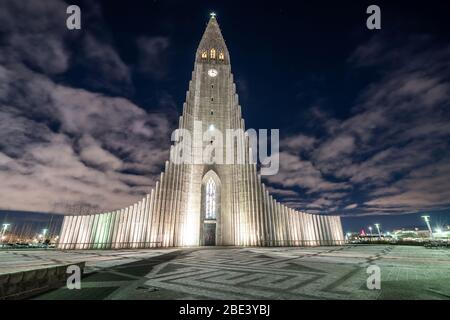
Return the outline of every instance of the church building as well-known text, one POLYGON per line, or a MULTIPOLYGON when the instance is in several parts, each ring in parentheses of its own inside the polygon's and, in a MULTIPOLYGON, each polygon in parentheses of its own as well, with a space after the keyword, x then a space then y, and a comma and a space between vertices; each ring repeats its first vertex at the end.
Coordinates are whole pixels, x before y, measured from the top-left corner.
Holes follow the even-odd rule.
MULTIPOLYGON (((97 214, 65 216, 60 235, 58 247, 62 249, 103 249, 139 248, 189 246, 311 246, 344 244, 344 238, 340 217, 322 214, 311 214, 289 208, 273 198, 262 181, 257 164, 250 160, 251 150, 243 119, 231 68, 230 56, 216 18, 212 14, 197 50, 194 67, 179 122, 179 129, 191 132, 191 139, 181 139, 171 146, 171 159, 166 161, 164 170, 154 188, 141 200, 125 208, 97 214), (242 161, 224 162, 204 161, 201 150, 215 144, 214 139, 205 141, 202 132, 225 132, 231 129, 241 133, 237 139, 244 142, 232 146, 233 152, 244 149, 242 161), (183 155, 193 161, 180 163, 173 160, 182 148, 183 155)), ((226 154, 230 148, 224 145, 220 153, 226 154)), ((234 161, 239 153, 233 155, 234 161)))

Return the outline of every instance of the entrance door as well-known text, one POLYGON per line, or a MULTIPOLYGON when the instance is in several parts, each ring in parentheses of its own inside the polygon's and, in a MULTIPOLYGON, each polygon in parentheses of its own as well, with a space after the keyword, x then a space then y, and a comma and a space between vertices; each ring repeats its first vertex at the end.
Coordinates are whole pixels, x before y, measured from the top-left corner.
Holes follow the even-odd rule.
POLYGON ((201 199, 202 203, 202 208, 200 225, 203 229, 200 232, 200 236, 199 243, 206 246, 215 246, 218 242, 220 245, 220 238, 221 229, 220 208, 220 179, 214 171, 210 170, 203 176, 201 189, 202 191, 201 199), (216 237, 220 237, 219 238, 216 242, 216 237))
POLYGON ((216 223, 205 223, 204 226, 204 240, 205 246, 215 246, 216 238, 216 223))

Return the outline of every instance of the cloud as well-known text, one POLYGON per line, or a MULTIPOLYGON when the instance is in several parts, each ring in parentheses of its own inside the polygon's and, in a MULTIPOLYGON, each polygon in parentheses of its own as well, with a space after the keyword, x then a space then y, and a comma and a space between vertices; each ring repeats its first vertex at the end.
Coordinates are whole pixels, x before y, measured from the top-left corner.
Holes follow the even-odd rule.
POLYGON ((341 190, 349 188, 345 183, 339 183, 327 181, 323 176, 321 172, 316 168, 312 162, 300 159, 302 158, 289 152, 280 152, 279 156, 280 166, 280 170, 278 174, 264 178, 270 183, 280 185, 284 187, 298 187, 306 189, 309 192, 314 192, 330 190, 341 190))
POLYGON ((281 148, 282 148, 289 151, 296 152, 307 151, 311 151, 317 141, 318 140, 314 137, 307 136, 302 134, 297 134, 295 135, 289 136, 282 140, 281 143, 281 148))
POLYGON ((129 93, 132 89, 132 77, 130 69, 123 61, 115 47, 112 35, 108 33, 100 7, 94 3, 87 3, 82 6, 83 25, 90 26, 79 31, 68 31, 65 24, 67 17, 66 11, 68 4, 59 0, 33 1, 23 1, 5 0, 0 3, 0 23, 5 36, 0 45, 2 52, 0 63, 4 64, 19 63, 35 71, 51 76, 61 75, 76 69, 76 77, 82 81, 84 86, 90 89, 107 91, 114 94, 122 94, 129 93))
POLYGON ((312 110, 313 119, 319 124, 318 134, 296 134, 281 141, 280 166, 280 175, 267 178, 268 182, 288 188, 302 188, 308 196, 308 202, 302 206, 329 212, 352 215, 387 214, 404 214, 428 210, 438 210, 450 208, 450 173, 447 163, 450 163, 450 111, 449 107, 450 95, 450 46, 436 47, 430 37, 412 37, 411 39, 387 42, 382 36, 376 36, 367 43, 357 48, 349 60, 349 68, 376 68, 379 77, 368 85, 359 95, 349 117, 342 119, 334 118, 316 106, 312 110), (329 196, 334 193, 339 195, 334 199, 329 196))
POLYGON ((68 68, 69 64, 70 55, 63 41, 70 36, 65 31, 64 24, 60 22, 66 22, 66 5, 62 1, 50 0, 44 2, 40 1, 23 1, 5 0, 0 2, 0 23, 5 36, 2 42, 2 57, 0 57, 0 61, 18 61, 37 69, 41 72, 49 74, 57 74, 65 72, 68 68))
POLYGON ((106 89, 120 93, 129 91, 132 82, 130 69, 123 61, 111 43, 100 40, 90 33, 86 32, 83 36, 81 43, 82 43, 82 59, 77 60, 79 65, 91 70, 88 71, 97 75, 94 77, 85 77, 84 82, 94 89, 106 89))
POLYGON ((169 38, 165 37, 157 36, 159 37, 142 37, 138 38, 136 42, 139 54, 139 62, 138 64, 139 72, 149 75, 156 79, 162 79, 167 76, 168 68, 168 50, 170 46, 170 42, 169 38))
POLYGON ((56 204, 76 203, 82 201, 92 205, 101 204, 103 209, 110 209, 130 204, 150 189, 157 178, 164 160, 168 157, 169 140, 172 123, 163 114, 149 114, 126 99, 110 97, 84 90, 57 85, 50 80, 43 81, 42 76, 29 74, 27 78, 29 90, 26 96, 16 100, 9 99, 10 106, 1 105, 0 118, 0 132, 3 137, 0 141, 1 165, 0 179, 6 179, 0 187, 0 204, 2 208, 9 207, 19 210, 33 210, 46 211, 53 210, 56 204), (46 108, 35 109, 31 118, 30 112, 33 107, 32 101, 38 101, 37 93, 46 99, 46 108))
POLYGON ((365 205, 375 208, 404 208, 413 212, 417 212, 427 210, 435 210, 448 208, 450 196, 450 163, 446 160, 426 165, 411 172, 402 179, 392 184, 389 188, 377 190, 372 199, 366 202, 365 205))
POLYGON ((320 161, 326 161, 333 160, 352 153, 355 147, 355 140, 353 136, 347 135, 340 135, 342 136, 334 137, 331 139, 320 145, 320 146, 316 151, 316 158, 320 161))
MULTIPOLYGON (((0 179, 0 209, 61 212, 68 205, 79 204, 103 210, 119 208, 133 203, 146 193, 158 178, 163 164, 168 157, 170 134, 174 125, 173 109, 166 113, 146 111, 127 98, 114 95, 116 85, 132 85, 130 69, 122 60, 109 39, 103 35, 88 33, 69 36, 64 26, 66 3, 50 0, 44 3, 32 1, 6 1, 0 3, 0 24, 9 32, 0 46, 0 179), (80 60, 84 65, 81 77, 96 79, 96 86, 81 80, 81 85, 72 85, 66 76, 74 66, 80 68, 80 60), (69 44, 81 44, 80 50, 66 50, 69 44), (95 87, 109 93, 93 91, 95 87), (16 21, 12 17, 21 18, 16 21)), ((98 8, 94 8, 95 16, 99 16, 98 8)), ((171 97, 165 97, 164 107, 171 97)))
POLYGON ((286 197, 298 197, 299 195, 298 193, 293 190, 284 189, 276 188, 272 186, 269 186, 267 189, 271 195, 286 197))
POLYGON ((81 150, 79 155, 81 161, 92 167, 98 167, 103 170, 118 170, 122 167, 123 163, 120 159, 111 153, 106 150, 102 148, 98 141, 97 141, 88 135, 84 135, 79 141, 79 145, 81 150))

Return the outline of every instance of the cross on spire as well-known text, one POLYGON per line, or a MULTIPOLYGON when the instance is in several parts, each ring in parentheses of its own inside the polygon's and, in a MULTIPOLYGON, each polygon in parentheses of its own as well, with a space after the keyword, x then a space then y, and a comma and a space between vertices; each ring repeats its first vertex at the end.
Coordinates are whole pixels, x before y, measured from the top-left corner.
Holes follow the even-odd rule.
POLYGON ((216 17, 216 13, 215 12, 211 12, 210 14, 211 18, 215 18, 216 17))

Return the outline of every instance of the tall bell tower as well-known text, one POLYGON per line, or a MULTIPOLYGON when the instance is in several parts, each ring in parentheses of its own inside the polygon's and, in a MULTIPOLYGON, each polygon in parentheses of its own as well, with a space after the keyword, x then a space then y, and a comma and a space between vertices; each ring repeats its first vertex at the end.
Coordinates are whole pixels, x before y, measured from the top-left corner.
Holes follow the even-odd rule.
POLYGON ((195 57, 194 69, 187 94, 182 117, 186 129, 192 132, 192 150, 193 164, 186 170, 190 172, 189 193, 187 203, 187 225, 192 225, 194 234, 192 241, 201 244, 233 244, 232 235, 231 209, 233 184, 237 181, 232 173, 232 165, 224 164, 227 154, 226 143, 221 144, 221 163, 210 162, 205 153, 209 147, 216 147, 217 133, 225 140, 227 129, 243 129, 243 124, 231 68, 230 55, 215 15, 212 13, 200 42, 195 57), (214 207, 214 219, 206 219, 210 214, 206 208, 214 207), (212 137, 206 140, 203 133, 210 133, 212 137))

